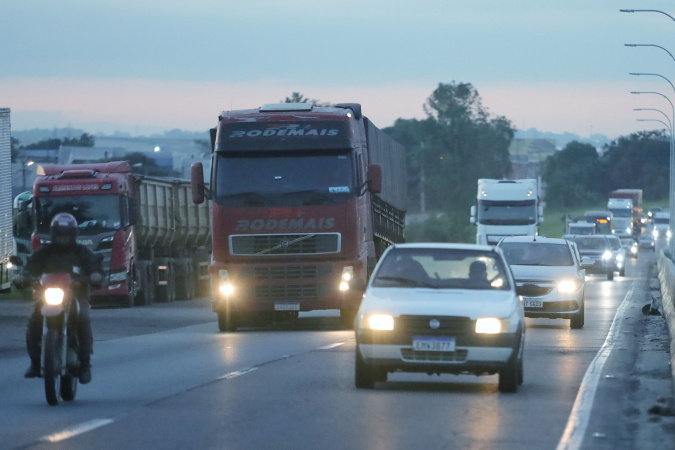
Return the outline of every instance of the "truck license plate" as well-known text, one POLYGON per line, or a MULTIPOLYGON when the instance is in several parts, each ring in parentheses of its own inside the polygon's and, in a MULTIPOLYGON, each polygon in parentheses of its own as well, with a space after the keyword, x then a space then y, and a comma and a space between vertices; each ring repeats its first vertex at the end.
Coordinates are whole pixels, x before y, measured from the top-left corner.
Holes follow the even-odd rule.
POLYGON ((275 302, 274 307, 275 311, 300 311, 300 303, 298 302, 275 302))
POLYGON ((522 304, 523 307, 534 308, 543 308, 543 300, 534 298, 523 297, 522 304))
POLYGON ((456 348, 456 341, 454 337, 445 338, 427 337, 413 337, 413 350, 418 351, 441 351, 454 352, 456 348))

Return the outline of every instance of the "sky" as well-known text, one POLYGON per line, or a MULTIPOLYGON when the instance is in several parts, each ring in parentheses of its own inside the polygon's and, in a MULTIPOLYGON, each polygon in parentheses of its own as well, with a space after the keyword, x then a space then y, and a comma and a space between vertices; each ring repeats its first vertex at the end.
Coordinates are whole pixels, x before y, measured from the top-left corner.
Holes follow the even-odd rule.
POLYGON ((483 104, 494 116, 506 116, 516 128, 558 133, 569 132, 584 137, 601 133, 612 139, 641 130, 662 128, 675 114, 667 100, 675 100, 675 59, 675 20, 657 11, 625 13, 619 9, 657 10, 675 17, 675 2, 664 0, 409 0, 116 0, 112 3, 87 0, 24 0, 2 2, 0 9, 0 107, 12 108, 12 130, 72 127, 96 134, 120 131, 139 136, 174 129, 197 131, 212 128, 222 110, 247 109, 284 100, 294 92, 326 103, 361 102, 364 114, 380 127, 391 126, 396 119, 424 119, 424 103, 440 83, 469 82, 477 89, 483 104), (631 76, 629 72, 659 74, 655 75, 631 76), (627 48, 626 43, 648 45, 627 48), (631 94, 631 91, 662 94, 631 94))

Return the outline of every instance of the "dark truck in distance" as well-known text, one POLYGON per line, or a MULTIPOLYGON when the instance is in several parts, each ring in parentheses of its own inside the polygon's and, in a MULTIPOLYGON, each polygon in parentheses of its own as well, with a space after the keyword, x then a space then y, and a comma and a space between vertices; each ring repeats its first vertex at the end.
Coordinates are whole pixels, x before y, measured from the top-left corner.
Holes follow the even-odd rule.
POLYGON ((212 164, 209 188, 205 188, 202 163, 192 165, 193 200, 198 203, 209 197, 212 206, 213 250, 210 270, 213 308, 217 315, 220 331, 233 331, 248 318, 295 317, 300 311, 338 309, 345 324, 351 326, 364 292, 350 288, 350 281, 357 280, 364 284, 379 258, 390 243, 402 243, 407 196, 404 148, 376 127, 363 115, 359 104, 339 104, 332 107, 318 107, 305 103, 278 103, 256 109, 222 112, 216 128, 211 130, 212 164))

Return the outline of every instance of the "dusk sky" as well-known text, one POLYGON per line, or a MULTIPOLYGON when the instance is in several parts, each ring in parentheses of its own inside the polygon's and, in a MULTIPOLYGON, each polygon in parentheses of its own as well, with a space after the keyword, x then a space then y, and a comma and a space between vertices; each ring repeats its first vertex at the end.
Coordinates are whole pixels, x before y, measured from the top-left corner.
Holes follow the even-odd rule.
POLYGON ((655 94, 631 95, 631 91, 660 92, 675 102, 675 88, 657 76, 629 76, 629 72, 657 73, 675 82, 675 61, 665 50, 654 47, 625 48, 626 43, 658 45, 675 54, 675 20, 656 12, 621 13, 620 9, 660 10, 675 17, 675 2, 662 0, 517 0, 422 0, 414 2, 397 0, 341 1, 301 0, 118 0, 106 3, 87 0, 26 0, 3 2, 0 15, 0 107, 12 108, 12 129, 76 127, 91 133, 120 131, 143 135, 173 129, 197 131, 213 127, 221 110, 252 108, 281 101, 295 91, 324 102, 361 102, 364 113, 379 127, 391 126, 396 118, 424 118, 423 104, 439 83, 468 82, 474 85, 491 114, 507 116, 518 129, 576 133, 584 138, 595 132, 613 138, 640 130, 664 128, 659 122, 638 122, 636 119, 667 119, 658 112, 635 112, 633 108, 657 108, 672 116, 673 112, 667 100, 655 94))

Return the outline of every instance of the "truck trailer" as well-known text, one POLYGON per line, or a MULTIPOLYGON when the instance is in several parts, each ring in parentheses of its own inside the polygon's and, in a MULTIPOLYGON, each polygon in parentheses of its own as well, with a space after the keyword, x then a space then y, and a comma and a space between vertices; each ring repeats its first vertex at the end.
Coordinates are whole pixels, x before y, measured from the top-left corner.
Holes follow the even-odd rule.
POLYGON ((360 104, 339 104, 332 107, 319 107, 304 103, 279 103, 254 109, 224 112, 219 116, 217 128, 211 129, 212 165, 209 189, 205 188, 202 163, 192 164, 193 200, 200 204, 206 196, 212 203, 213 244, 210 270, 213 309, 217 314, 220 331, 233 331, 247 319, 257 320, 278 317, 296 317, 300 311, 339 309, 344 325, 351 326, 362 295, 351 283, 366 281, 380 256, 389 244, 403 242, 406 205, 406 177, 404 148, 362 115, 360 104))
POLYGON ((101 257, 107 276, 107 284, 102 288, 91 292, 91 303, 116 301, 126 308, 136 304, 147 305, 157 301, 169 302, 178 299, 188 299, 198 294, 202 283, 206 288, 201 291, 208 291, 208 266, 211 240, 209 204, 195 205, 192 201, 191 185, 190 181, 134 175, 126 160, 106 163, 65 165, 43 165, 38 167, 31 200, 34 220, 31 242, 33 250, 50 240, 49 226, 54 215, 63 212, 71 213, 79 223, 78 243, 85 245, 101 257))
POLYGON ((0 108, 0 291, 7 291, 11 289, 11 278, 9 258, 15 251, 15 246, 13 232, 13 211, 12 188, 11 163, 11 135, 10 108, 0 108))
POLYGON ((543 222, 543 207, 540 203, 538 192, 538 184, 536 179, 501 180, 495 179, 478 179, 477 205, 471 206, 470 221, 477 226, 476 243, 484 245, 496 245, 502 238, 510 236, 533 236, 538 234, 538 225, 543 222))

